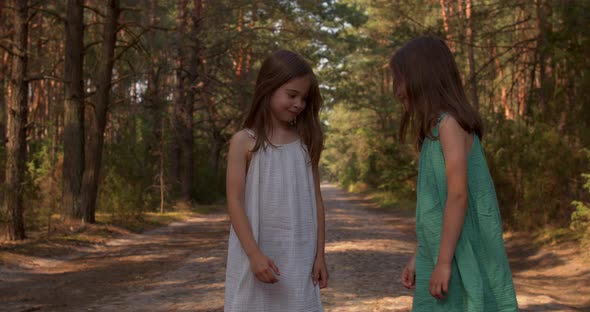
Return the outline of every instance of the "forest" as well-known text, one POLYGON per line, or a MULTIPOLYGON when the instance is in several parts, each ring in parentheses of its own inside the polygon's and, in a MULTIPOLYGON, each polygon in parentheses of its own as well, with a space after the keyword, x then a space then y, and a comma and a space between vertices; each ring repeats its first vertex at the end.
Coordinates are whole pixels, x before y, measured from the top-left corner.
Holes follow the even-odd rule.
POLYGON ((230 136, 241 128, 251 103, 257 71, 266 56, 281 48, 298 52, 312 64, 320 82, 324 104, 321 114, 326 140, 321 162, 321 176, 351 192, 371 194, 384 208, 414 207, 418 156, 414 146, 396 139, 402 107, 393 95, 393 83, 388 61, 393 52, 413 37, 428 34, 445 38, 457 61, 468 97, 485 121, 483 144, 498 196, 505 228, 518 232, 545 232, 572 237, 580 242, 590 239, 590 2, 582 0, 292 0, 45 0, 4 0, 0 2, 0 208, 0 228, 8 240, 23 240, 30 231, 47 230, 52 223, 70 221, 94 224, 101 215, 120 221, 142 218, 145 213, 163 213, 194 204, 223 204, 225 195, 225 157, 230 136))

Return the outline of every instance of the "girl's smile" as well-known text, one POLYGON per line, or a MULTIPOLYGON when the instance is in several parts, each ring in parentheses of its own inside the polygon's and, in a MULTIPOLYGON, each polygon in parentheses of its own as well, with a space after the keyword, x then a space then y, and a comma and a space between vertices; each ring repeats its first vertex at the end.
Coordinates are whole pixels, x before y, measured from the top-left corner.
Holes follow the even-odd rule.
POLYGON ((283 124, 292 122, 306 107, 307 97, 311 85, 311 81, 308 76, 304 76, 291 79, 276 90, 271 97, 270 104, 272 116, 274 121, 283 124))

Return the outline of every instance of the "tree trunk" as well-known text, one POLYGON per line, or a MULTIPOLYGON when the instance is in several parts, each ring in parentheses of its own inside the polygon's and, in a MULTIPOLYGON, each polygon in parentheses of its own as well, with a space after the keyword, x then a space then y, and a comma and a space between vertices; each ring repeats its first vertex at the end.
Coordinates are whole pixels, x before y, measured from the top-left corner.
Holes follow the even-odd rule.
POLYGON ((151 69, 148 72, 148 78, 147 99, 149 103, 148 106, 151 116, 151 122, 153 126, 152 138, 146 152, 152 154, 158 161, 158 185, 160 197, 160 213, 165 213, 165 196, 166 192, 165 177, 165 160, 164 145, 165 147, 163 132, 164 123, 162 102, 160 98, 160 68, 154 68, 158 65, 153 64, 151 69))
MULTIPOLYGON (((521 48, 521 58, 520 71, 518 74, 518 113, 519 117, 523 117, 526 109, 526 82, 528 57, 527 56, 527 46, 523 44, 521 48)), ((520 11, 520 18, 522 23, 519 27, 523 42, 525 42, 527 38, 526 31, 527 26, 526 23, 526 3, 524 0, 522 3, 522 7, 520 11)))
POLYGON ((450 49, 454 54, 455 50, 455 46, 452 35, 449 22, 452 17, 453 19, 453 8, 452 3, 449 3, 449 0, 440 0, 441 9, 443 20, 443 25, 445 32, 445 39, 450 49))
POLYGON ((479 110, 479 103, 477 87, 477 80, 475 67, 474 46, 475 42, 474 37, 474 33, 472 25, 472 0, 466 0, 465 10, 466 24, 466 31, 467 47, 469 67, 469 76, 471 99, 472 103, 475 108, 479 110))
MULTIPOLYGON (((0 77, 0 148, 4 147, 6 140, 6 117, 7 119, 6 112, 5 94, 6 88, 5 81, 4 77, 0 77)), ((0 67, 0 71, 4 72, 6 68, 5 66, 0 67)), ((0 177, 0 183, 3 181, 0 177)))
MULTIPOLYGON (((184 59, 184 47, 181 40, 177 41, 178 47, 177 88, 175 102, 175 110, 174 114, 175 132, 177 139, 176 146, 177 152, 176 156, 179 157, 179 178, 181 194, 181 200, 188 202, 192 200, 191 193, 193 178, 193 163, 194 159, 193 150, 193 112, 194 90, 186 85, 195 82, 197 75, 197 65, 196 61, 198 57, 198 39, 194 37, 195 45, 191 49, 189 57, 190 63, 187 65, 184 59)), ((186 0, 179 0, 179 26, 182 31, 186 26, 186 17, 185 12, 186 0)), ((194 27, 191 35, 195 36, 194 27)), ((195 8, 195 10, 200 10, 200 8, 195 8)), ((178 38, 183 38, 180 34, 178 38)))
POLYGON ((197 88, 191 87, 196 85, 199 78, 199 66, 201 63, 201 42, 199 38, 201 28, 202 0, 194 0, 194 9, 192 15, 192 22, 191 37, 193 41, 190 47, 190 51, 188 69, 188 85, 192 86, 186 90, 187 96, 185 103, 184 113, 182 118, 183 122, 183 143, 182 147, 183 155, 182 159, 183 165, 183 174, 181 178, 182 184, 182 200, 192 200, 192 190, 194 167, 194 125, 193 121, 194 109, 194 104, 197 99, 197 88))
POLYGON ((9 240, 21 240, 25 238, 25 232, 23 212, 23 206, 24 184, 26 164, 26 131, 28 107, 27 103, 28 85, 25 80, 27 70, 28 24, 28 0, 16 0, 12 2, 15 9, 13 23, 14 30, 13 37, 13 46, 16 54, 12 55, 12 63, 10 77, 8 83, 9 94, 8 101, 8 134, 6 168, 5 195, 5 208, 8 214, 9 221, 8 236, 9 240))
POLYGON ((544 112, 548 99, 548 94, 547 90, 549 85, 546 80, 547 78, 547 38, 550 32, 547 20, 547 10, 542 0, 535 0, 535 3, 537 15, 537 25, 538 29, 537 46, 538 53, 539 73, 538 82, 536 87, 539 89, 539 100, 538 104, 541 112, 544 112))
MULTIPOLYGON (((236 65, 235 71, 236 73, 236 80, 240 81, 242 78, 242 70, 244 58, 244 51, 243 47, 242 40, 238 40, 238 54, 235 60, 234 61, 236 65)), ((238 22, 237 26, 238 36, 240 39, 242 36, 241 34, 243 30, 243 12, 241 6, 238 11, 238 22)))
MULTIPOLYGON (((148 112, 151 118, 151 123, 153 126, 152 137, 145 153, 151 154, 158 162, 158 167, 156 176, 159 192, 160 200, 159 209, 160 213, 165 213, 166 189, 165 151, 164 132, 164 120, 163 116, 164 110, 164 101, 161 100, 161 94, 160 90, 161 86, 162 66, 161 68, 162 54, 156 51, 151 61, 152 62, 147 72, 148 77, 147 96, 146 96, 148 112)), ((155 1, 145 0, 145 6, 149 8, 149 28, 151 29, 148 35, 148 40, 155 43, 157 39, 155 30, 153 30, 157 22, 157 4, 155 1)))
POLYGON ((507 100, 507 90, 504 81, 504 70, 498 56, 497 47, 493 47, 492 50, 494 60, 494 64, 495 64, 501 91, 501 96, 500 100, 504 114, 505 118, 509 119, 513 119, 514 117, 507 100))
POLYGON ((181 174, 183 170, 182 161, 182 124, 183 108, 186 102, 185 85, 186 74, 185 73, 185 67, 184 38, 183 34, 186 30, 186 20, 185 16, 186 0, 179 0, 178 5, 178 11, 177 20, 178 30, 176 34, 177 38, 176 43, 176 64, 175 75, 176 83, 174 93, 173 113, 172 126, 173 131, 172 166, 173 182, 181 184, 182 182, 181 174))
MULTIPOLYGON (((159 154, 159 166, 160 164, 159 173, 159 179, 160 201, 160 213, 165 213, 165 197, 166 193, 165 174, 165 163, 164 154, 163 150, 164 144, 163 136, 160 136, 160 140, 159 143, 160 147, 159 154)), ((160 121, 160 127, 163 128, 164 123, 162 118, 160 121)))
POLYGON ((96 201, 98 192, 98 186, 102 157, 108 105, 110 101, 110 94, 112 73, 118 25, 118 18, 120 11, 119 4, 119 0, 109 0, 107 4, 107 11, 103 34, 103 43, 97 83, 96 101, 94 109, 87 111, 89 124, 87 128, 89 132, 87 136, 85 155, 85 167, 82 184, 82 200, 83 218, 85 222, 91 223, 95 222, 96 201))
MULTIPOLYGON (((6 109, 7 85, 6 73, 10 72, 9 71, 8 60, 9 62, 9 55, 8 51, 1 50, 0 59, 0 147, 3 148, 6 142, 6 132, 7 120, 6 109)), ((0 21, 8 18, 4 8, 5 4, 4 1, 0 1, 0 21)), ((5 29, 4 29, 3 25, 0 25, 1 29, 0 36, 5 35, 4 33, 5 29)), ((0 175, 0 183, 2 183, 4 179, 3 180, 4 170, 0 175)), ((2 200, 1 196, 0 200, 2 200)))
POLYGON ((64 75, 65 94, 64 109, 64 148, 63 175, 63 214, 65 218, 78 219, 82 217, 81 201, 80 197, 82 178, 84 170, 84 96, 83 73, 83 60, 84 56, 83 35, 84 30, 83 19, 83 0, 68 0, 67 6, 66 29, 66 35, 64 75))

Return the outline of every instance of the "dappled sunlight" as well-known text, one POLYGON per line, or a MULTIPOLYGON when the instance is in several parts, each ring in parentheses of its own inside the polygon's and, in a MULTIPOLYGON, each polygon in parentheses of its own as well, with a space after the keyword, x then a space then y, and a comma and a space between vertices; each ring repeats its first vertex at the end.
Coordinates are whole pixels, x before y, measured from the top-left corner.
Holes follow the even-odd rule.
POLYGON ((223 290, 224 288, 224 282, 220 282, 216 283, 204 284, 195 285, 192 289, 199 290, 223 290))
POLYGON ((322 296, 326 312, 364 312, 368 311, 391 312, 409 312, 411 308, 413 297, 407 294, 400 295, 397 293, 392 291, 388 294, 384 294, 376 295, 372 297, 358 296, 358 293, 341 291, 337 292, 327 293, 322 296))
POLYGON ((9 267, 12 269, 17 269, 33 272, 37 269, 41 268, 41 269, 57 267, 67 263, 67 260, 50 259, 43 257, 32 256, 15 254, 4 253, 0 253, 0 260, 4 268, 9 267))
POLYGON ((220 257, 198 257, 188 262, 201 263, 210 263, 215 262, 220 260, 220 257))
POLYGON ((373 240, 355 240, 339 241, 335 242, 327 243, 325 248, 327 253, 337 252, 358 251, 376 251, 390 253, 401 253, 410 252, 414 250, 408 247, 407 248, 399 247, 407 242, 399 240, 389 239, 391 240, 383 239, 375 239, 373 240))
POLYGON ((321 292, 326 311, 408 311, 411 306, 411 293, 403 288, 398 281, 403 267, 413 251, 414 241, 413 237, 396 230, 393 224, 400 224, 399 220, 405 220, 404 218, 384 211, 374 210, 369 211, 367 207, 373 205, 346 193, 335 187, 322 187, 327 214, 327 229, 326 258, 330 275, 329 287, 321 292))
MULTIPOLYGON (((586 309, 582 310, 578 309, 573 306, 557 303, 556 302, 556 298, 552 296, 546 295, 528 296, 530 295, 518 295, 519 308, 520 312, 535 312, 542 311, 561 312, 586 311, 586 309)), ((588 309, 590 306, 586 306, 588 309)))
POLYGON ((326 311, 339 312, 339 311, 346 312, 363 312, 367 311, 367 307, 371 307, 370 311, 374 311, 383 312, 387 311, 394 312, 409 312, 411 308, 412 297, 408 296, 402 296, 400 297, 386 297, 378 299, 370 300, 357 300, 353 297, 342 299, 347 299, 348 304, 346 304, 342 307, 332 308, 334 309, 326 309, 326 311))
MULTIPOLYGON (((106 312, 117 311, 223 311, 225 268, 229 222, 226 215, 209 215, 142 234, 132 234, 98 246, 77 248, 75 254, 53 255, 45 257, 29 256, 0 252, 1 267, 0 300, 20 311, 40 306, 52 308, 55 302, 71 302, 71 295, 78 293, 93 293, 70 306, 82 311, 106 312)), ((399 280, 402 270, 415 249, 415 234, 413 230, 413 217, 394 211, 369 210, 355 202, 334 200, 347 197, 339 189, 323 187, 327 215, 326 260, 330 276, 329 287, 321 291, 325 312, 411 311, 412 291, 403 288, 399 280)), ((587 280, 590 273, 585 263, 568 261, 570 251, 526 249, 526 242, 519 243, 514 240, 507 248, 509 253, 520 252, 519 257, 511 258, 518 270, 513 270, 518 298, 523 312, 552 311, 574 311, 581 306, 579 298, 590 292, 587 280), (564 298, 577 305, 570 308, 564 298), (561 285, 569 285, 566 292, 561 285)))

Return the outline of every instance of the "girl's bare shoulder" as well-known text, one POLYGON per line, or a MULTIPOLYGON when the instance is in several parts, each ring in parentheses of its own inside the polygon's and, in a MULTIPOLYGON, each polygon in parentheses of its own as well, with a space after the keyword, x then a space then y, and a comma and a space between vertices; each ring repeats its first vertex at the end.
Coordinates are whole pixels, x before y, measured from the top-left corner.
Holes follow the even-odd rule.
POLYGON ((445 134, 452 135, 467 135, 468 133, 463 129, 459 123, 452 115, 448 114, 447 114, 441 118, 439 128, 439 133, 444 136, 445 134))
POLYGON ((468 154, 471 148, 473 141, 473 135, 467 132, 453 116, 447 115, 441 119, 439 128, 439 132, 440 142, 444 151, 456 150, 459 151, 464 151, 466 156, 468 154))
POLYGON ((230 147, 243 151, 247 153, 254 147, 256 139, 250 129, 243 129, 233 134, 230 143, 230 147))

